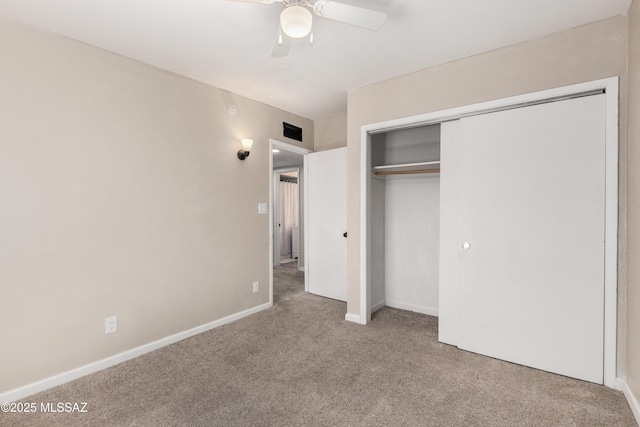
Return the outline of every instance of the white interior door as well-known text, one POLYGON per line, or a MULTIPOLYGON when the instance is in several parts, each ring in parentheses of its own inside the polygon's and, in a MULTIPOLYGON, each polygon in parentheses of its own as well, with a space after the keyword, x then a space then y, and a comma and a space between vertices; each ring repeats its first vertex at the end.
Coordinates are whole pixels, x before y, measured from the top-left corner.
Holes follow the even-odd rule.
POLYGON ((346 262, 347 240, 343 234, 347 232, 346 225, 346 147, 309 154, 305 165, 307 190, 307 238, 308 248, 307 257, 308 263, 305 269, 309 292, 318 295, 346 302, 346 262))
POLYGON ((460 119, 459 133, 459 241, 458 347, 471 351, 560 374, 598 383, 603 381, 605 180, 605 95, 595 95, 460 119))

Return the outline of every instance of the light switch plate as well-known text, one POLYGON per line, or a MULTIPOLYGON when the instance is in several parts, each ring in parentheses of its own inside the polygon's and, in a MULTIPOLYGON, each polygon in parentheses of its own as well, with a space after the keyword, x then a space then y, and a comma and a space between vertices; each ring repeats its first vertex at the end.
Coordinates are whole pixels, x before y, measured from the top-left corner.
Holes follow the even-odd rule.
POLYGON ((265 203, 258 203, 258 214, 267 214, 267 204, 265 203))

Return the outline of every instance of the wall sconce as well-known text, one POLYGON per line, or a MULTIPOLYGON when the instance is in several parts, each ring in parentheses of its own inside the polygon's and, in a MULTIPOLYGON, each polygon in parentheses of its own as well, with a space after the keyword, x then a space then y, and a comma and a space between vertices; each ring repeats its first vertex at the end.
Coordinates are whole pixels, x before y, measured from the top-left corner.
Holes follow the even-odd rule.
POLYGON ((237 152, 237 155, 240 160, 244 160, 249 156, 253 143, 253 139, 248 139, 244 138, 246 139, 241 139, 241 141, 243 148, 237 152))

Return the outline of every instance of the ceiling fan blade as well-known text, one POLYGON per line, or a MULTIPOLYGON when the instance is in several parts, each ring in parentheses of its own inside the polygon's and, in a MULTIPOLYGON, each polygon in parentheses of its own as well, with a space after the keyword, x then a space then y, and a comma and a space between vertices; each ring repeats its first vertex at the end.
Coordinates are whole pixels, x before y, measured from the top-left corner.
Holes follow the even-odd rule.
POLYGON ((273 58, 285 57, 288 55, 291 45, 291 39, 284 34, 281 28, 279 28, 274 45, 271 56, 273 58))
POLYGON ((325 0, 319 0, 313 5, 314 13, 319 16, 344 23, 375 31, 379 30, 386 20, 388 14, 356 6, 325 0))

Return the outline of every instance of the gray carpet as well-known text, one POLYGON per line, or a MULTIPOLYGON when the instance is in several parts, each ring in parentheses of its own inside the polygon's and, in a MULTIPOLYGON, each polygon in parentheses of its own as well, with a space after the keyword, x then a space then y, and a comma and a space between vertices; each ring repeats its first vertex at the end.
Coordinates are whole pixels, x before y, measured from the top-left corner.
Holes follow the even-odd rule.
POLYGON ((88 402, 86 414, 0 414, 0 425, 52 426, 119 425, 159 426, 170 425, 208 426, 624 426, 636 426, 634 418, 622 394, 607 388, 465 352, 437 342, 437 318, 388 308, 380 310, 369 325, 363 326, 344 321, 346 304, 303 293, 303 275, 292 264, 275 270, 274 308, 268 310, 23 400, 30 402, 88 402))

